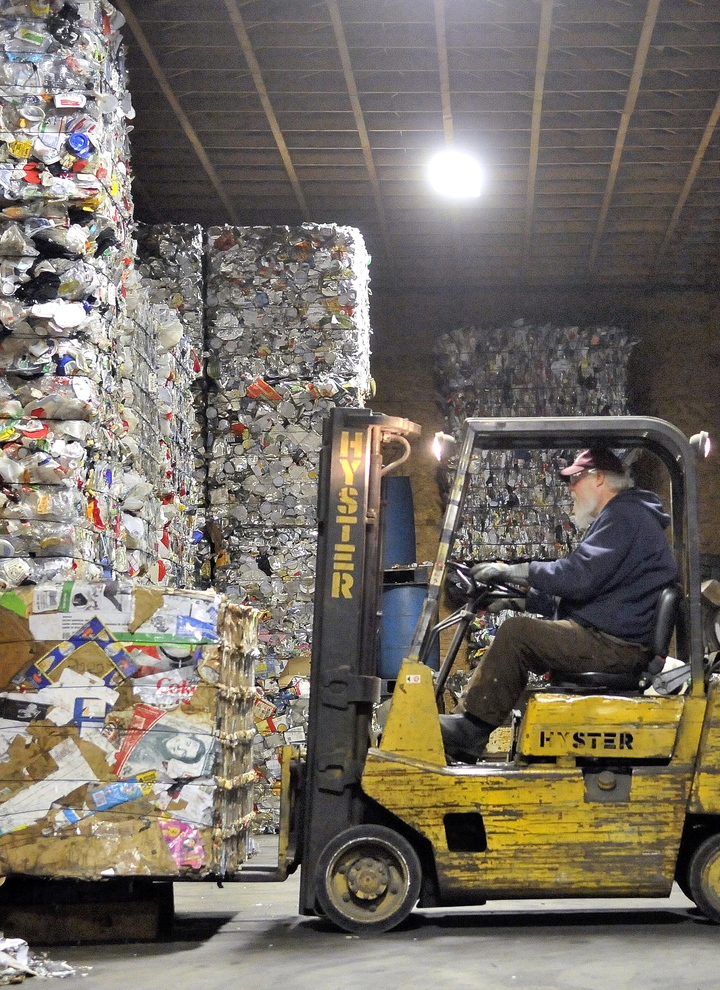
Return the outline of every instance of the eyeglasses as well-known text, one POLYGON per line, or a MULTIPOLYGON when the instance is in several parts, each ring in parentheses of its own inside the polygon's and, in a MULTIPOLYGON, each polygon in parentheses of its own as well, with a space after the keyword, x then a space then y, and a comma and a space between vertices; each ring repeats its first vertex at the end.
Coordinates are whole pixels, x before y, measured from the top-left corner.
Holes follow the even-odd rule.
POLYGON ((589 474, 596 473, 597 469, 591 468, 593 469, 585 469, 567 478, 567 486, 570 488, 574 487, 582 478, 589 474))

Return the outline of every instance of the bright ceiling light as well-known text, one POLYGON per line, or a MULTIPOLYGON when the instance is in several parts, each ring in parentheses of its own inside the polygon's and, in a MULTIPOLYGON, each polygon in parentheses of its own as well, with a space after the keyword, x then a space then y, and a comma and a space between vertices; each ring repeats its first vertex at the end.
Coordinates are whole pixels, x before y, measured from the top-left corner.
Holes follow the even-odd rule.
POLYGON ((428 170, 430 184, 435 191, 442 195, 456 199, 475 198, 481 194, 484 177, 482 168, 478 161, 466 153, 448 149, 439 153, 430 161, 428 170))

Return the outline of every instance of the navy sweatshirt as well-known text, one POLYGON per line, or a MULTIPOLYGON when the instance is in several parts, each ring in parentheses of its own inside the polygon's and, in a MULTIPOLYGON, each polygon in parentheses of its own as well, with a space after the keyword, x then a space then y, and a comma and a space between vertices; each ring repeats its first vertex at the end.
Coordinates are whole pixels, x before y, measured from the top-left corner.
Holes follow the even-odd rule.
POLYGON ((581 543, 568 557, 554 561, 535 561, 530 564, 529 582, 532 589, 560 599, 556 618, 569 619, 625 639, 644 644, 649 641, 660 590, 677 579, 678 569, 664 532, 670 522, 657 495, 648 491, 629 489, 620 492, 609 501, 588 529, 581 543))

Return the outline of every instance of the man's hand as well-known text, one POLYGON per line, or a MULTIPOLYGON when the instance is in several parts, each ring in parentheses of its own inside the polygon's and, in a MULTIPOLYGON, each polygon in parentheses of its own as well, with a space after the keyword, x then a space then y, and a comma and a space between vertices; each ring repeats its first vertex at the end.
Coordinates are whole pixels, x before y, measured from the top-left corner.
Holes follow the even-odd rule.
POLYGON ((477 564, 470 570, 475 581, 485 584, 494 583, 524 585, 528 584, 529 570, 529 563, 509 564, 499 561, 477 564))

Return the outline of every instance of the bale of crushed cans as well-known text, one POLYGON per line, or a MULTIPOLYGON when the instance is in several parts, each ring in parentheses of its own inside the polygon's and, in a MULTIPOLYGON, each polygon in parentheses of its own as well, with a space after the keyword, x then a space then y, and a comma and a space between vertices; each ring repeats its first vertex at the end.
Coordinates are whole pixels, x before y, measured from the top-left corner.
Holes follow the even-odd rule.
POLYGON ((369 387, 369 258, 360 232, 347 226, 304 224, 297 227, 211 228, 207 231, 208 261, 209 351, 224 361, 210 374, 222 386, 228 386, 222 374, 241 367, 245 376, 262 377, 269 381, 334 379, 339 385, 354 382, 363 393, 369 387))
POLYGON ((0 15, 0 121, 5 154, 0 166, 0 331, 0 368, 4 418, 0 457, 3 543, 0 582, 7 586, 75 575, 98 578, 105 571, 127 571, 125 547, 114 535, 122 526, 122 512, 105 465, 123 463, 126 430, 120 417, 122 388, 115 373, 113 347, 122 310, 121 287, 130 258, 129 225, 131 218, 126 117, 133 115, 124 77, 118 29, 122 19, 107 3, 87 2, 78 5, 29 2, 6 5, 0 15), (60 503, 69 503, 70 513, 61 513, 60 503))
MULTIPOLYGON (((85 0, 72 4, 51 0, 14 0, 0 10, 0 287, 0 586, 13 587, 28 582, 122 575, 161 585, 193 583, 192 539, 199 496, 193 470, 193 418, 187 400, 188 386, 203 370, 172 304, 163 304, 134 268, 127 120, 134 115, 126 83, 120 32, 123 16, 105 0, 85 0)), ((202 319, 194 296, 186 331, 196 339, 202 319)), ((192 279, 200 268, 196 250, 192 279)))
POLYGON ((278 745, 305 741, 315 567, 317 480, 324 417, 336 405, 362 406, 370 391, 369 258, 359 231, 331 224, 304 224, 297 227, 212 228, 208 231, 207 340, 208 361, 207 432, 208 454, 208 520, 213 542, 214 584, 232 600, 250 603, 260 611, 255 743, 254 756, 258 777, 256 796, 260 825, 273 832, 278 825, 278 745))
MULTIPOLYGON (((446 411, 447 431, 459 437, 466 417, 523 417, 617 415, 627 414, 627 366, 635 340, 622 328, 606 326, 586 328, 531 324, 521 320, 491 328, 462 327, 441 336, 436 344, 436 366, 439 392, 446 411)), ((575 451, 518 451, 480 451, 472 460, 465 519, 456 541, 455 554, 465 559, 526 558, 551 558, 570 551, 577 541, 577 531, 570 517, 571 501, 557 471, 575 451)))

